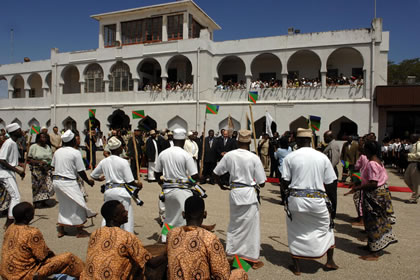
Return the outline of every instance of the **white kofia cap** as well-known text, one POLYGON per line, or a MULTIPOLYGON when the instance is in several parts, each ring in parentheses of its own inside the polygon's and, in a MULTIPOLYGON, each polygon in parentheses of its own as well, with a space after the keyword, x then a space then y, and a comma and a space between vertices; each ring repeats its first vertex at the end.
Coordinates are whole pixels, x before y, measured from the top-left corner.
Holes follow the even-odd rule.
POLYGON ((13 123, 8 125, 7 124, 6 129, 7 133, 10 133, 15 131, 19 129, 20 129, 20 128, 19 124, 15 123, 13 123))
POLYGON ((73 132, 69 129, 61 136, 62 141, 66 143, 71 141, 74 137, 75 136, 73 132))
POLYGON ((192 131, 188 131, 187 136, 192 136, 194 133, 192 131))
POLYGON ((120 140, 115 137, 112 137, 108 140, 107 145, 109 149, 109 150, 113 150, 118 149, 121 145, 122 144, 120 140))
POLYGON ((177 128, 173 130, 174 137, 172 137, 176 140, 184 140, 186 137, 186 130, 182 128, 177 128))

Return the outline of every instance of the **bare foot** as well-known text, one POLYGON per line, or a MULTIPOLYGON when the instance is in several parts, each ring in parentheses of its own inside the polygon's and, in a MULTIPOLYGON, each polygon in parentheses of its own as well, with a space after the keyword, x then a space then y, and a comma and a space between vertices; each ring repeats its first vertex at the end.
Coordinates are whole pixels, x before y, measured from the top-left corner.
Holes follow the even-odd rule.
POLYGON ((260 268, 264 266, 264 263, 261 261, 255 261, 257 262, 253 262, 252 265, 252 269, 253 269, 255 270, 260 268))
POLYGON ((90 236, 90 233, 86 232, 88 231, 82 230, 78 232, 76 236, 76 238, 85 238, 90 236))
POLYGON ((60 238, 64 236, 66 234, 63 232, 58 232, 57 235, 58 238, 60 238))
POLYGON ((339 268, 334 262, 330 263, 326 263, 324 266, 324 268, 326 271, 337 270, 339 268))
POLYGON ((299 276, 301 275, 301 272, 297 270, 295 266, 294 265, 290 265, 289 268, 293 273, 294 275, 299 276))
POLYGON ((362 221, 358 222, 354 222, 350 224, 353 226, 361 226, 359 227, 364 226, 364 222, 362 221))
POLYGON ((361 259, 367 261, 377 261, 379 258, 380 257, 374 254, 369 254, 367 255, 358 257, 361 259))

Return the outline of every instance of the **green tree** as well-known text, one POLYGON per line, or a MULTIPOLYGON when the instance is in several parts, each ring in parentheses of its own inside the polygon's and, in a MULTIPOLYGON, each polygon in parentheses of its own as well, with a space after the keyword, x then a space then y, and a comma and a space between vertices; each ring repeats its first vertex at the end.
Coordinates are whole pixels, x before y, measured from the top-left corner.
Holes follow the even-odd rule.
POLYGON ((408 76, 416 76, 416 83, 420 83, 420 58, 414 58, 410 59, 404 60, 398 64, 396 64, 392 61, 388 61, 388 85, 406 84, 408 76))

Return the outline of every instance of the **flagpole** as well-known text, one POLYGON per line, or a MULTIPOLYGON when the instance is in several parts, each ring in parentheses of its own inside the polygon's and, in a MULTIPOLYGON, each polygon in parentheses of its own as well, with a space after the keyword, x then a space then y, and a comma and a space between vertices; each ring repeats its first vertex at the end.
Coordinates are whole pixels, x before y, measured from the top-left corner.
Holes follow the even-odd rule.
POLYGON ((312 148, 315 149, 314 138, 312 131, 313 132, 311 125, 310 116, 308 118, 308 128, 311 129, 311 138, 312 148))
POLYGON ((203 129, 203 137, 202 150, 200 166, 200 171, 199 176, 200 174, 200 180, 203 172, 204 157, 205 151, 205 138, 206 126, 207 112, 205 112, 204 124, 203 129))
POLYGON ((32 141, 32 135, 30 132, 29 138, 27 143, 27 147, 26 152, 25 159, 23 167, 23 171, 26 172, 26 167, 28 159, 29 150, 31 141, 32 141))
POLYGON ((140 168, 138 158, 137 141, 134 132, 132 132, 132 142, 134 147, 135 159, 137 175, 137 181, 140 182, 140 168))
POLYGON ((257 156, 259 155, 258 152, 256 138, 255 128, 254 123, 252 107, 252 106, 251 102, 249 105, 251 121, 252 125, 253 134, 254 140, 254 144, 255 152, 257 156))
POLYGON ((92 163, 93 159, 92 146, 92 140, 93 142, 92 135, 92 130, 91 132, 92 127, 91 122, 91 118, 89 117, 89 146, 90 152, 89 150, 90 154, 90 162, 89 162, 92 172, 94 168, 92 163))

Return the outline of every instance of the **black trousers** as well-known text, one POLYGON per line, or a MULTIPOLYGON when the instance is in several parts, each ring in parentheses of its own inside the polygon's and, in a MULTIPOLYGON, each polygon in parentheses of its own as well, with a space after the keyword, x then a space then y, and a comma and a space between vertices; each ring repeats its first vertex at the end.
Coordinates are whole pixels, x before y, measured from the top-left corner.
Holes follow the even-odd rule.
POLYGON ((334 182, 326 187, 326 193, 332 204, 332 209, 331 218, 334 219, 335 219, 336 215, 337 203, 337 185, 338 181, 336 179, 334 182))
MULTIPOLYGON (((138 180, 137 176, 137 172, 136 163, 135 159, 130 159, 130 168, 132 173, 135 180, 138 180)), ((141 158, 138 159, 139 165, 141 164, 141 158)))
POLYGON ((213 171, 215 168, 217 164, 217 162, 204 162, 203 165, 203 181, 205 181, 208 177, 211 183, 212 181, 213 183, 213 171))
POLYGON ((278 174, 279 173, 278 166, 279 165, 278 160, 277 160, 273 157, 270 156, 270 175, 269 177, 273 178, 277 178, 279 177, 278 174))

